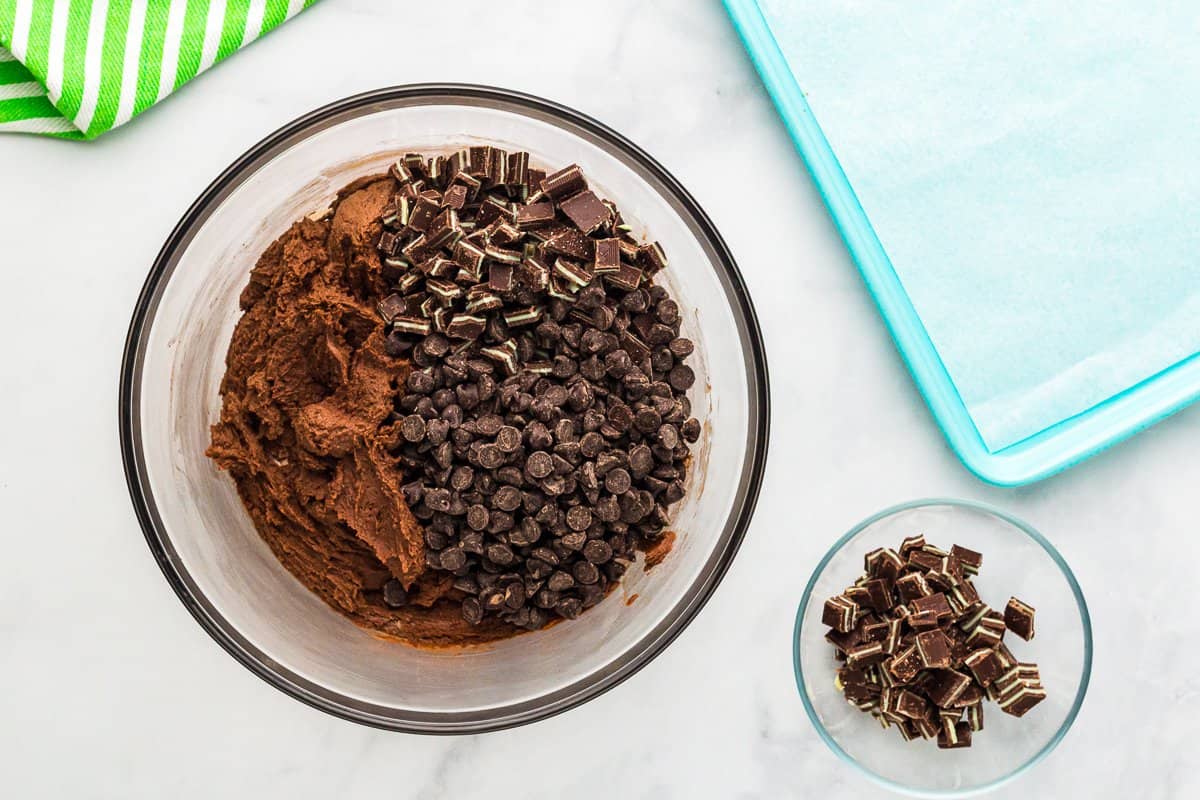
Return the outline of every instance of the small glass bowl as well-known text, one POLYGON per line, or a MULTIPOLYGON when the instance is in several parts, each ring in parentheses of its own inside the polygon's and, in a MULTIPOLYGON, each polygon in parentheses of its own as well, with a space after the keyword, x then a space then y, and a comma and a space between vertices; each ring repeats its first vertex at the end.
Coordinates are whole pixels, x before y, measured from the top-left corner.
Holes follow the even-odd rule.
POLYGON ((584 702, 632 675, 669 644, 704 605, 733 559, 752 515, 765 463, 769 415, 765 351, 749 297, 730 252, 708 218, 682 186, 647 154, 609 128, 572 110, 529 96, 485 87, 433 84, 390 88, 348 98, 299 118, 255 146, 225 171, 194 203, 163 247, 134 310, 122 368, 120 418, 122 450, 131 496, 151 550, 178 596, 207 632, 244 665, 281 690, 322 710, 371 726, 424 733, 471 733, 531 722, 584 702), (406 151, 450 153, 473 144, 527 151, 538 168, 579 163, 594 188, 617 203, 638 237, 660 240, 672 263, 661 275, 680 304, 684 335, 696 342, 696 382, 688 395, 704 429, 693 455, 686 496, 675 508, 671 523, 677 538, 668 557, 648 573, 639 559, 608 598, 578 619, 478 648, 423 650, 376 638, 327 606, 283 568, 256 531, 229 478, 206 457, 210 426, 220 415, 219 387, 232 331, 241 314, 238 297, 259 254, 300 216, 321 211, 351 179, 382 172, 406 151))
POLYGON ((995 508, 969 501, 933 499, 900 504, 867 518, 839 539, 817 565, 800 602, 794 629, 793 655, 796 681, 804 707, 822 739, 840 757, 875 782, 891 790, 919 797, 962 797, 990 791, 1019 776, 1051 752, 1071 726, 1083 702, 1089 682, 1093 648, 1090 618, 1084 597, 1067 563, 1046 539, 1027 524, 995 508), (954 543, 983 553, 982 571, 974 580, 982 600, 1001 612, 1011 595, 1036 607, 1035 639, 1027 643, 1010 634, 1004 640, 1019 660, 1037 662, 1048 697, 1020 719, 1004 713, 991 700, 984 703, 984 729, 976 734, 971 748, 940 750, 932 740, 904 741, 897 731, 881 729, 875 718, 849 704, 834 684, 837 662, 821 621, 824 601, 853 583, 863 572, 863 555, 879 546, 897 548, 904 537, 922 533, 930 544, 948 548, 954 543))

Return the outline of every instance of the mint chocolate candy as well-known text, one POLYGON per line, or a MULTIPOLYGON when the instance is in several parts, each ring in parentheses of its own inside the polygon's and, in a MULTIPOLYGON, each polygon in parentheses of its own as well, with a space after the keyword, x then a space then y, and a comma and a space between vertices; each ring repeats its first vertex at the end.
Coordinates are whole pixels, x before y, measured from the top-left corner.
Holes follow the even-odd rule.
POLYGON ((1027 641, 1032 640, 1034 636, 1034 621, 1035 609, 1012 596, 1005 609, 1004 616, 1004 621, 1008 629, 1021 638, 1027 641))
MULTIPOLYGON (((1027 641, 1034 637, 1034 607, 1011 597, 1002 614, 983 602, 973 579, 980 574, 984 555, 956 544, 947 551, 932 544, 919 534, 905 538, 897 549, 877 548, 864 555, 864 573, 841 593, 829 599, 822 610, 822 620, 830 629, 825 638, 833 645, 835 658, 846 665, 839 670, 836 686, 853 706, 874 716, 884 730, 894 726, 905 740, 935 739, 940 750, 972 747, 974 734, 983 731, 983 703, 989 699, 1015 718, 1031 712, 1046 696, 1037 665, 1018 661, 1003 640, 1008 630, 1027 641)), ((660 319, 674 320, 674 311, 653 295, 650 307, 660 319)), ((634 329, 647 336, 655 322, 645 314, 633 320, 634 329)))

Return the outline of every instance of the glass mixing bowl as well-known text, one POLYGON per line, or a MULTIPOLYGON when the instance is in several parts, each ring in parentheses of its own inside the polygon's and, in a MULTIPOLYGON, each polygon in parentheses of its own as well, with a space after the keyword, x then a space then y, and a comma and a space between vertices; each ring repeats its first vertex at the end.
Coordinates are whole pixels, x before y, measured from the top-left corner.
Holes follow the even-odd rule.
POLYGON ((268 682, 307 703, 350 720, 386 728, 433 733, 475 732, 526 723, 569 708, 607 690, 645 665, 687 625, 714 590, 738 548, 755 506, 766 454, 769 415, 767 374, 761 335, 743 282, 725 243, 689 193, 650 156, 612 130, 574 111, 536 98, 482 86, 422 85, 381 90, 345 99, 300 118, 256 145, 221 175, 190 208, 163 247, 142 290, 131 324, 122 369, 119 427, 131 497, 151 549, 170 583, 193 616, 227 651, 268 682), (595 189, 616 202, 638 235, 660 240, 671 262, 664 276, 684 312, 683 334, 697 342, 692 407, 703 424, 685 499, 676 508, 672 526, 678 538, 671 554, 648 574, 636 565, 609 597, 576 620, 484 647, 442 651, 417 649, 374 637, 322 603, 283 568, 256 532, 228 477, 205 456, 210 426, 218 417, 225 354, 239 313, 238 296, 258 255, 298 217, 325 208, 339 188, 358 176, 382 171, 404 151, 451 152, 474 143, 528 151, 537 166, 581 165, 595 189))
POLYGON ((954 500, 922 500, 894 507, 865 520, 837 541, 818 565, 804 593, 796 617, 793 650, 796 682, 805 708, 818 733, 834 752, 874 781, 893 790, 920 797, 961 797, 989 791, 1020 775, 1051 752, 1072 725, 1086 693, 1092 664, 1092 631, 1085 599, 1069 567, 1052 545, 1032 527, 998 510, 981 504, 954 500), (874 718, 849 704, 834 684, 837 663, 821 622, 824 601, 853 583, 863 570, 863 555, 878 547, 898 548, 903 537, 922 533, 930 543, 947 549, 954 543, 983 553, 982 571, 974 581, 984 602, 1001 611, 1011 595, 1036 607, 1034 640, 1026 642, 1011 634, 1004 638, 1018 660, 1037 663, 1048 697, 1019 719, 1004 713, 991 700, 984 703, 984 729, 974 736, 971 748, 940 750, 933 741, 906 741, 894 730, 883 730, 874 718))

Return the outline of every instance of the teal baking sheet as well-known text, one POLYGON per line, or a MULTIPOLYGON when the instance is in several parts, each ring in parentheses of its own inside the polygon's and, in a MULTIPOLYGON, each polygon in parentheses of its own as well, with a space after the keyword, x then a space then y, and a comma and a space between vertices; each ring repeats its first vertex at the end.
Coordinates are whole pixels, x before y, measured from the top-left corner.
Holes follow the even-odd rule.
POLYGON ((1194 4, 1115 2, 1001 3, 726 0, 727 8, 936 419, 966 465, 989 483, 1016 485, 1046 478, 1164 417, 1200 396, 1200 98, 1200 17, 1194 4))

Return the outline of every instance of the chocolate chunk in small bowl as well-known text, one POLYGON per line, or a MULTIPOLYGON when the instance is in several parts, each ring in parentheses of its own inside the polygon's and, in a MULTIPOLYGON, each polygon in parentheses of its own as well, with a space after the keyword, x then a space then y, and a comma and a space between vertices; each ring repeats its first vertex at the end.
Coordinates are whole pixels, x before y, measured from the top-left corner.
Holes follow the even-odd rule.
POLYGON ((1005 607, 1004 620, 1007 629, 1026 641, 1032 640, 1034 636, 1034 623, 1035 609, 1012 596, 1005 607))
POLYGON ((1016 662, 1003 640, 1009 630, 1027 641, 1033 638, 1034 608, 1012 597, 1002 615, 980 601, 976 583, 984 559, 981 553, 955 545, 948 552, 931 544, 920 534, 906 537, 895 550, 882 547, 864 554, 865 572, 841 593, 825 600, 820 620, 829 630, 825 638, 834 646, 834 656, 847 665, 839 670, 836 684, 850 704, 877 717, 883 728, 896 727, 905 740, 935 738, 938 749, 949 750, 980 745, 972 736, 983 731, 983 704, 986 698, 996 702, 1001 711, 1017 718, 1026 715, 1047 697, 1036 664, 1016 662))

